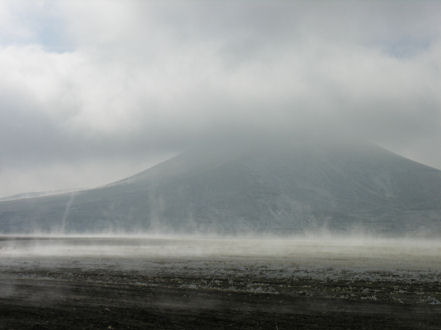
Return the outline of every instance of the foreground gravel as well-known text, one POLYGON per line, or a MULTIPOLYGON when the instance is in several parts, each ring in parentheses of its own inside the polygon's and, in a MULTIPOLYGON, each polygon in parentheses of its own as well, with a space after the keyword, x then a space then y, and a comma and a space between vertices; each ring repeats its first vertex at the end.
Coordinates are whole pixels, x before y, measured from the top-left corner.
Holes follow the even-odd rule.
POLYGON ((441 259, 438 244, 430 244, 368 241, 362 244, 351 242, 315 241, 229 240, 216 239, 204 240, 165 238, 45 238, 2 237, 0 241, 0 329, 265 329, 441 329, 441 259))

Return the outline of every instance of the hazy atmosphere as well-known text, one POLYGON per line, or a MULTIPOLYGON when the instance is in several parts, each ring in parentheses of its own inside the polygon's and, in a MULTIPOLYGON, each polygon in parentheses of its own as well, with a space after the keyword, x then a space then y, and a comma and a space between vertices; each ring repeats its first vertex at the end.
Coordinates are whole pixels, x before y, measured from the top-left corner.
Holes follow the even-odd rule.
POLYGON ((228 134, 229 130, 275 133, 280 130, 295 131, 300 127, 312 131, 327 129, 343 131, 377 143, 395 152, 433 167, 441 168, 441 117, 441 4, 435 1, 401 2, 344 2, 228 1, 34 1, 0 0, 0 196, 32 191, 89 187, 111 182, 137 172, 184 149, 189 145, 214 133, 228 134))
POLYGON ((441 329, 441 1, 405 1, 151 0, 0 0, 0 329, 362 329, 441 329))

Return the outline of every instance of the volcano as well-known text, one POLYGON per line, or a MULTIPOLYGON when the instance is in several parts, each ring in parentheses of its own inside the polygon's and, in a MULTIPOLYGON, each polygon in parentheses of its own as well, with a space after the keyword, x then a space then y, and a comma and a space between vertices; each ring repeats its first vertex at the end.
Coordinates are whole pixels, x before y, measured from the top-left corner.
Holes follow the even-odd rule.
POLYGON ((295 139, 287 141, 263 139, 256 141, 229 141, 194 148, 131 177, 99 188, 57 195, 0 201, 0 232, 5 233, 56 232, 73 233, 125 232, 129 233, 150 231, 161 232, 238 234, 244 233, 292 234, 323 229, 338 232, 361 230, 390 235, 415 234, 441 235, 441 171, 402 157, 373 144, 322 139, 323 141, 295 139))

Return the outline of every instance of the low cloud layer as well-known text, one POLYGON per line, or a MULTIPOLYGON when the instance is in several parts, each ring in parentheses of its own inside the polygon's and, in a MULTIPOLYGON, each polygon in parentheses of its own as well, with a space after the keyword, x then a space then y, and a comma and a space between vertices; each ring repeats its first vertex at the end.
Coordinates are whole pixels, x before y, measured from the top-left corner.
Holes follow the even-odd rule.
POLYGON ((162 159, 211 134, 235 129, 268 131, 305 129, 320 130, 329 128, 358 135, 418 161, 441 168, 441 60, 441 4, 434 1, 404 2, 344 2, 324 3, 272 1, 185 1, 37 1, 0 1, 0 195, 29 191, 91 186, 111 181, 135 172, 162 159))

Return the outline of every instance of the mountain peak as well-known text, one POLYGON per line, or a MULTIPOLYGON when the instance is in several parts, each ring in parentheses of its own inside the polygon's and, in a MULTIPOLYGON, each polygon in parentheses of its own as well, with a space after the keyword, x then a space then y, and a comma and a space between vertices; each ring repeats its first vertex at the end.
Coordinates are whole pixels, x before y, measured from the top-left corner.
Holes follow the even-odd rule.
POLYGON ((390 235, 428 231, 441 233, 441 171, 411 161, 372 144, 353 140, 332 138, 312 134, 307 137, 291 135, 289 139, 280 135, 276 137, 267 135, 240 137, 234 135, 209 141, 138 174, 105 187, 79 192, 73 196, 68 194, 16 201, 0 202, 0 222, 4 232, 65 230, 70 232, 105 231, 155 231, 237 233, 249 232, 282 233, 296 233, 324 228, 334 231, 345 231, 357 228, 390 235))

